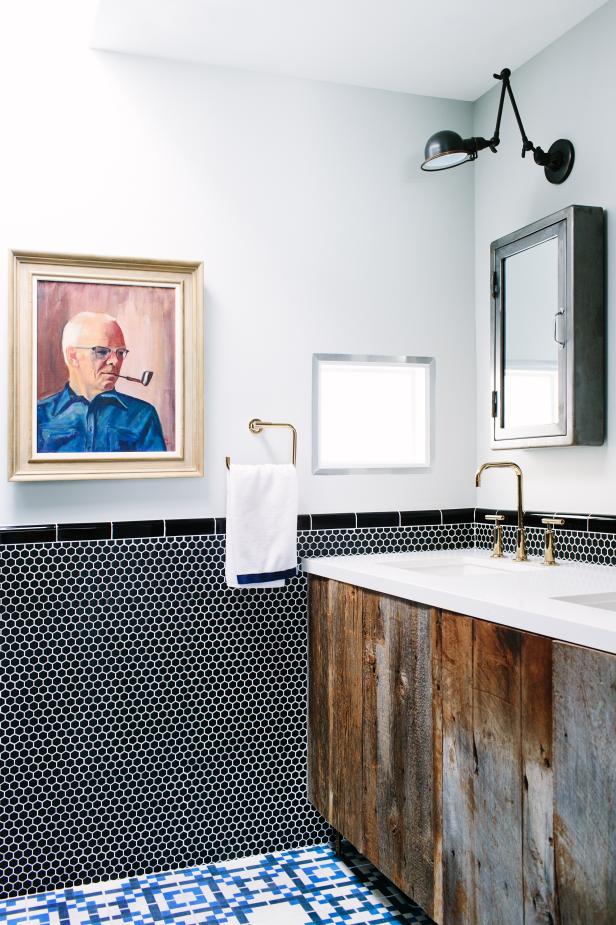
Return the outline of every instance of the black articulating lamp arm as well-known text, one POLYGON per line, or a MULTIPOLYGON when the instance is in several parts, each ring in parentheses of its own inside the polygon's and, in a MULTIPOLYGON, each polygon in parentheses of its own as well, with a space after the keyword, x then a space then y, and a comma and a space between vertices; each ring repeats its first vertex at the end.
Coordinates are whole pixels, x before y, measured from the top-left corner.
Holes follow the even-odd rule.
MULTIPOLYGON (((501 75, 492 75, 497 79, 503 79, 496 122, 492 138, 487 145, 495 154, 497 146, 500 144, 500 127, 506 91, 509 85, 509 79, 510 73, 509 69, 504 69, 501 75)), ((522 127, 521 131, 524 137, 524 131, 522 127)), ((517 112, 517 106, 515 111, 517 112)))
MULTIPOLYGON (((525 145, 530 144, 526 138, 516 105, 510 88, 509 79, 511 72, 509 69, 505 69, 499 74, 493 74, 495 78, 503 81, 500 97, 495 128, 492 138, 488 140, 482 137, 476 137, 472 139, 475 143, 475 152, 489 148, 493 153, 497 153, 497 148, 500 143, 500 127, 505 96, 508 89, 516 115, 522 136, 525 141, 525 145)), ((526 148, 521 155, 524 156, 526 148)))
POLYGON ((505 91, 508 93, 523 142, 521 155, 523 159, 528 151, 532 151, 534 155, 534 159, 537 164, 541 166, 548 166, 557 167, 556 156, 549 156, 539 147, 535 147, 533 143, 527 138, 511 86, 510 79, 511 71, 505 67, 500 74, 494 74, 495 79, 502 80, 503 84, 501 95, 501 102, 497 122, 496 135, 500 126, 500 119, 502 112, 502 102, 504 97, 505 91))
POLYGON ((474 139, 476 152, 488 147, 495 154, 500 141, 500 127, 504 103, 505 95, 509 97, 523 142, 521 156, 525 157, 526 153, 532 151, 535 163, 545 168, 546 178, 554 183, 561 183, 569 174, 573 166, 574 152, 573 145, 565 139, 558 140, 551 146, 548 152, 543 151, 541 147, 535 146, 526 134, 512 89, 510 80, 511 70, 505 67, 500 73, 493 75, 495 79, 502 81, 502 85, 495 128, 492 138, 488 140, 480 137, 474 139))

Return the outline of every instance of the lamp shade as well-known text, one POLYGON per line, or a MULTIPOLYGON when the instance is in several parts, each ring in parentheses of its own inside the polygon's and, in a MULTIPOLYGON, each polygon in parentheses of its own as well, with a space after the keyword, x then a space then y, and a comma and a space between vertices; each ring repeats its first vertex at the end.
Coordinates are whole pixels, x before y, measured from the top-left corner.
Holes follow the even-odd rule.
POLYGON ((442 130, 432 135, 428 140, 425 147, 425 159, 420 168, 427 171, 449 169, 476 157, 475 151, 469 148, 469 142, 464 140, 458 133, 447 130, 442 130))

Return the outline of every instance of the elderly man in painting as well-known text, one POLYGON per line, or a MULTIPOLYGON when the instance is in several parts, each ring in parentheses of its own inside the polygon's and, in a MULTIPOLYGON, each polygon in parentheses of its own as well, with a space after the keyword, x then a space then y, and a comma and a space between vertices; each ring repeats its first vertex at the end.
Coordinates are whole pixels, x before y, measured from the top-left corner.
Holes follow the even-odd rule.
POLYGON ((122 330, 116 319, 108 314, 82 311, 67 322, 62 334, 62 352, 68 372, 68 381, 62 390, 38 402, 37 407, 37 449, 39 453, 89 453, 160 452, 166 449, 158 413, 152 404, 117 391, 115 387, 125 358, 128 353, 122 330))

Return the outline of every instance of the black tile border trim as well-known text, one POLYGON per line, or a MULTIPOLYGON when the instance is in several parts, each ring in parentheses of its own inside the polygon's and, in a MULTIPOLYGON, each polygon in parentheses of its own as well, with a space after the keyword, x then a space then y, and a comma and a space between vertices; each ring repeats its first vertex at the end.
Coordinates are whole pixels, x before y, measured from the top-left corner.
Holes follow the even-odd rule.
POLYGON ((394 512, 362 512, 356 514, 356 527, 361 528, 390 527, 396 527, 400 526, 400 513, 396 511, 394 512))
POLYGON ((81 541, 110 539, 112 525, 108 522, 103 522, 99 523, 88 523, 58 524, 57 529, 57 537, 58 541, 81 541))
MULTIPOLYGON (((0 548, 5 545, 121 539, 152 538, 224 534, 226 530, 226 517, 206 517, 109 522, 0 526, 0 548)), ((417 526, 441 526, 468 523, 486 524, 485 515, 499 513, 505 516, 504 525, 517 526, 517 512, 510 509, 490 509, 477 507, 404 511, 323 513, 299 515, 297 521, 298 531, 303 532, 343 529, 405 528, 417 526)), ((565 520, 562 530, 616 534, 616 515, 564 513, 556 512, 527 511, 524 515, 524 526, 541 527, 542 517, 559 517, 565 520)))
POLYGON ((592 533, 616 533, 616 515, 602 515, 590 514, 588 518, 588 531, 592 533))
MULTIPOLYGON (((12 526, 0 527, 0 546, 19 543, 88 541, 102 539, 127 539, 224 534, 226 530, 226 518, 221 517, 109 522, 80 523, 34 526, 12 526)), ((299 514, 297 520, 297 530, 303 532, 338 529, 347 529, 385 527, 393 528, 467 522, 473 523, 473 508, 465 509, 454 509, 452 519, 447 519, 450 512, 438 510, 412 511, 321 513, 323 514, 299 514), (466 522, 460 515, 461 510, 467 512, 466 522)))
POLYGON ((451 524, 457 524, 471 522, 473 521, 475 509, 473 508, 458 508, 454 509, 446 509, 442 511, 444 525, 451 524))
POLYGON ((405 527, 423 525, 427 526, 434 525, 442 525, 443 521, 443 512, 438 508, 433 510, 417 511, 400 511, 400 526, 405 527))
POLYGON ((165 521, 165 536, 211 535, 216 533, 216 522, 215 518, 191 518, 187 519, 173 519, 165 521))
POLYGON ((32 525, 0 527, 0 546, 4 545, 24 543, 30 544, 34 543, 51 542, 55 542, 57 538, 57 529, 56 525, 32 525))
POLYGON ((350 529, 354 529, 357 525, 356 514, 348 512, 346 513, 331 513, 315 514, 311 515, 312 530, 350 529))
POLYGON ((161 520, 146 520, 142 521, 125 521, 112 523, 112 539, 146 538, 161 537, 165 535, 165 521, 161 520))

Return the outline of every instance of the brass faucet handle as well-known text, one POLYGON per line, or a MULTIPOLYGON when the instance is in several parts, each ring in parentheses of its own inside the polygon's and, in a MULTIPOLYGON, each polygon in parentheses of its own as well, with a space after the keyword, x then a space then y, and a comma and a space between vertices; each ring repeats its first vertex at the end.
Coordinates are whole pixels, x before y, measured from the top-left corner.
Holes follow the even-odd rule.
POLYGON ((502 523, 505 519, 504 515, 494 514, 496 515, 485 515, 485 519, 494 523, 493 538, 493 550, 491 556, 493 558, 500 558, 504 557, 502 531, 502 523))
POLYGON ((542 518, 541 521, 546 527, 544 555, 544 563, 547 567, 557 565, 555 556, 554 535, 553 526, 563 526, 566 520, 562 518, 542 518))

